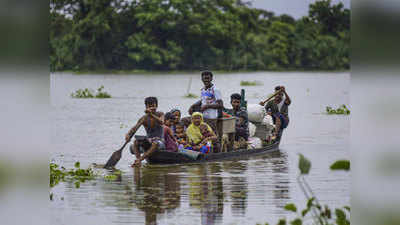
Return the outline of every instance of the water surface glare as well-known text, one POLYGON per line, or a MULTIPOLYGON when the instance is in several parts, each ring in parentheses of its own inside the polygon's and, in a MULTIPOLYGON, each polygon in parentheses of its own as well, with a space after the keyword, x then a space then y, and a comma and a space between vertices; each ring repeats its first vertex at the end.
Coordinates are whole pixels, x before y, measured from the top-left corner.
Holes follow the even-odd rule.
MULTIPOLYGON (((342 104, 349 105, 349 93, 350 77, 349 73, 300 73, 296 72, 284 73, 257 72, 257 73, 215 74, 214 83, 221 90, 225 106, 230 107, 229 96, 245 87, 248 104, 255 104, 272 92, 275 85, 284 85, 293 102, 289 108, 290 123, 283 136, 279 152, 246 159, 200 164, 159 166, 144 164, 141 169, 129 168, 134 159, 127 147, 117 167, 124 173, 115 181, 107 181, 101 176, 95 180, 82 183, 79 189, 75 188, 74 183, 62 183, 53 188, 54 199, 51 203, 51 224, 83 224, 237 224, 276 223, 280 218, 293 216, 283 209, 284 205, 293 202, 302 210, 305 206, 305 199, 296 181, 298 174, 298 153, 302 153, 312 161, 312 168, 307 180, 323 205, 327 204, 333 207, 339 207, 350 204, 350 173, 329 171, 329 165, 338 159, 349 159, 349 134, 350 116, 328 115, 324 114, 326 106, 338 107, 342 104), (242 80, 263 82, 261 86, 239 86, 242 80)), ((144 96, 156 96, 159 100, 159 110, 166 112, 177 107, 186 115, 188 107, 197 99, 184 98, 192 76, 191 92, 198 95, 202 86, 199 74, 129 75, 75 75, 64 73, 51 74, 51 99, 53 123, 52 141, 54 148, 50 160, 71 169, 76 161, 80 161, 84 169, 93 163, 105 163, 111 153, 123 144, 125 134, 144 113, 144 96), (114 97, 109 99, 72 99, 69 94, 81 88, 90 88, 95 90, 102 85, 114 97)), ((137 134, 144 134, 143 127, 137 134)))

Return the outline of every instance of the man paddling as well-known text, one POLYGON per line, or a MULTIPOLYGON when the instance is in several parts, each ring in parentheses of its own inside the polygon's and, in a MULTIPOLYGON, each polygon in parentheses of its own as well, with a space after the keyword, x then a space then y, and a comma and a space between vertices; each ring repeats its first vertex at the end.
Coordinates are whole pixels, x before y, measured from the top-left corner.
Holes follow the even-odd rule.
POLYGON ((162 112, 157 112, 158 102, 156 97, 147 97, 144 102, 146 108, 144 117, 143 115, 134 127, 132 127, 126 135, 126 141, 130 141, 130 140, 140 127, 143 125, 147 134, 146 137, 148 138, 144 141, 148 141, 151 145, 150 148, 141 155, 139 149, 142 143, 137 140, 135 140, 133 145, 130 146, 131 152, 135 154, 136 158, 135 162, 131 166, 140 166, 142 161, 152 154, 152 153, 158 149, 165 149, 165 145, 163 135, 163 130, 164 116, 162 112))
MULTIPOLYGON (((288 107, 291 103, 291 100, 286 91, 284 86, 279 86, 275 87, 275 89, 278 93, 274 98, 274 99, 269 101, 266 105, 265 108, 267 112, 271 113, 272 118, 274 123, 276 127, 275 134, 276 137, 280 138, 281 135, 284 128, 285 129, 288 125, 289 121, 288 112, 288 107), (283 96, 285 96, 285 99, 283 99, 283 96)), ((262 101, 261 103, 259 104, 264 105, 262 101)))

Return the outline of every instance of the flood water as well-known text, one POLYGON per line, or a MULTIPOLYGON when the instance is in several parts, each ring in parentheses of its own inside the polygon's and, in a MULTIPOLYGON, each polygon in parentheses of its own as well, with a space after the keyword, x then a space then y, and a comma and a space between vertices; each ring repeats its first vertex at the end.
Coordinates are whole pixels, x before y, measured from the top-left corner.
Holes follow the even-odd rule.
MULTIPOLYGON (((294 203, 301 209, 305 208, 306 199, 296 181, 298 174, 298 153, 305 155, 312 163, 311 172, 306 178, 322 205, 328 204, 333 208, 350 204, 350 173, 329 171, 329 167, 336 159, 350 159, 349 148, 350 116, 324 114, 326 106, 338 107, 342 104, 349 104, 350 73, 280 73, 260 72, 256 73, 215 74, 214 83, 222 92, 225 107, 230 107, 229 96, 242 88, 246 90, 247 104, 255 104, 271 93, 276 85, 284 85, 293 102, 289 108, 290 123, 283 135, 279 152, 246 159, 201 164, 156 166, 143 164, 140 169, 134 169, 129 166, 135 159, 126 148, 120 161, 116 167, 122 171, 122 176, 117 181, 107 181, 101 176, 93 180, 82 183, 77 189, 72 182, 61 183, 50 190, 54 195, 54 199, 50 202, 51 216, 51 224, 97 224, 247 224, 266 223, 274 224, 281 218, 294 216, 283 209, 286 203, 294 203), (240 87, 241 80, 263 82, 260 86, 240 87)), ((184 98, 191 77, 192 81, 190 92, 198 95, 202 86, 199 74, 115 75, 75 75, 64 73, 51 74, 52 136, 53 151, 50 159, 67 168, 72 168, 76 161, 80 162, 83 169, 94 163, 105 163, 111 153, 122 145, 126 133, 144 113, 144 97, 155 96, 159 99, 159 110, 165 112, 175 108, 181 109, 185 117, 188 108, 196 99, 184 98), (90 88, 95 90, 102 85, 114 97, 109 99, 72 99, 69 94, 81 88, 90 88)), ((145 134, 142 127, 138 134, 145 134)))

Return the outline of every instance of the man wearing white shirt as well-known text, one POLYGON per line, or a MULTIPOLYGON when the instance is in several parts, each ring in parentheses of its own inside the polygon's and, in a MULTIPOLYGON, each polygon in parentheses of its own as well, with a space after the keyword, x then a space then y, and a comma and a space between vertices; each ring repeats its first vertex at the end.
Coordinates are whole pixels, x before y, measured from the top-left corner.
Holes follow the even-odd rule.
MULTIPOLYGON (((201 90, 201 108, 200 110, 203 114, 204 121, 211 126, 211 127, 217 133, 217 119, 222 116, 223 105, 221 93, 212 82, 213 78, 213 75, 211 71, 203 71, 201 74, 202 81, 204 86, 201 90)), ((195 106, 193 105, 189 111, 190 112, 195 106)))

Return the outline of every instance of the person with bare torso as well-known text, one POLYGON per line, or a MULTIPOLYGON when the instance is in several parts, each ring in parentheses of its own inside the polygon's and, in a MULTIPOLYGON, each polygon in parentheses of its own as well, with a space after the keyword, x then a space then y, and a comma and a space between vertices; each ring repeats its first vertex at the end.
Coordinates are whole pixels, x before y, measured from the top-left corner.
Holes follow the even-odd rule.
POLYGON ((159 150, 165 149, 164 136, 164 114, 157 111, 158 102, 156 97, 146 97, 145 100, 145 115, 141 117, 134 127, 132 127, 126 135, 126 139, 128 142, 143 124, 147 135, 146 141, 151 144, 150 148, 141 155, 139 148, 142 144, 136 139, 131 147, 131 152, 134 152, 136 159, 132 166, 140 166, 142 161, 158 149, 159 150))

